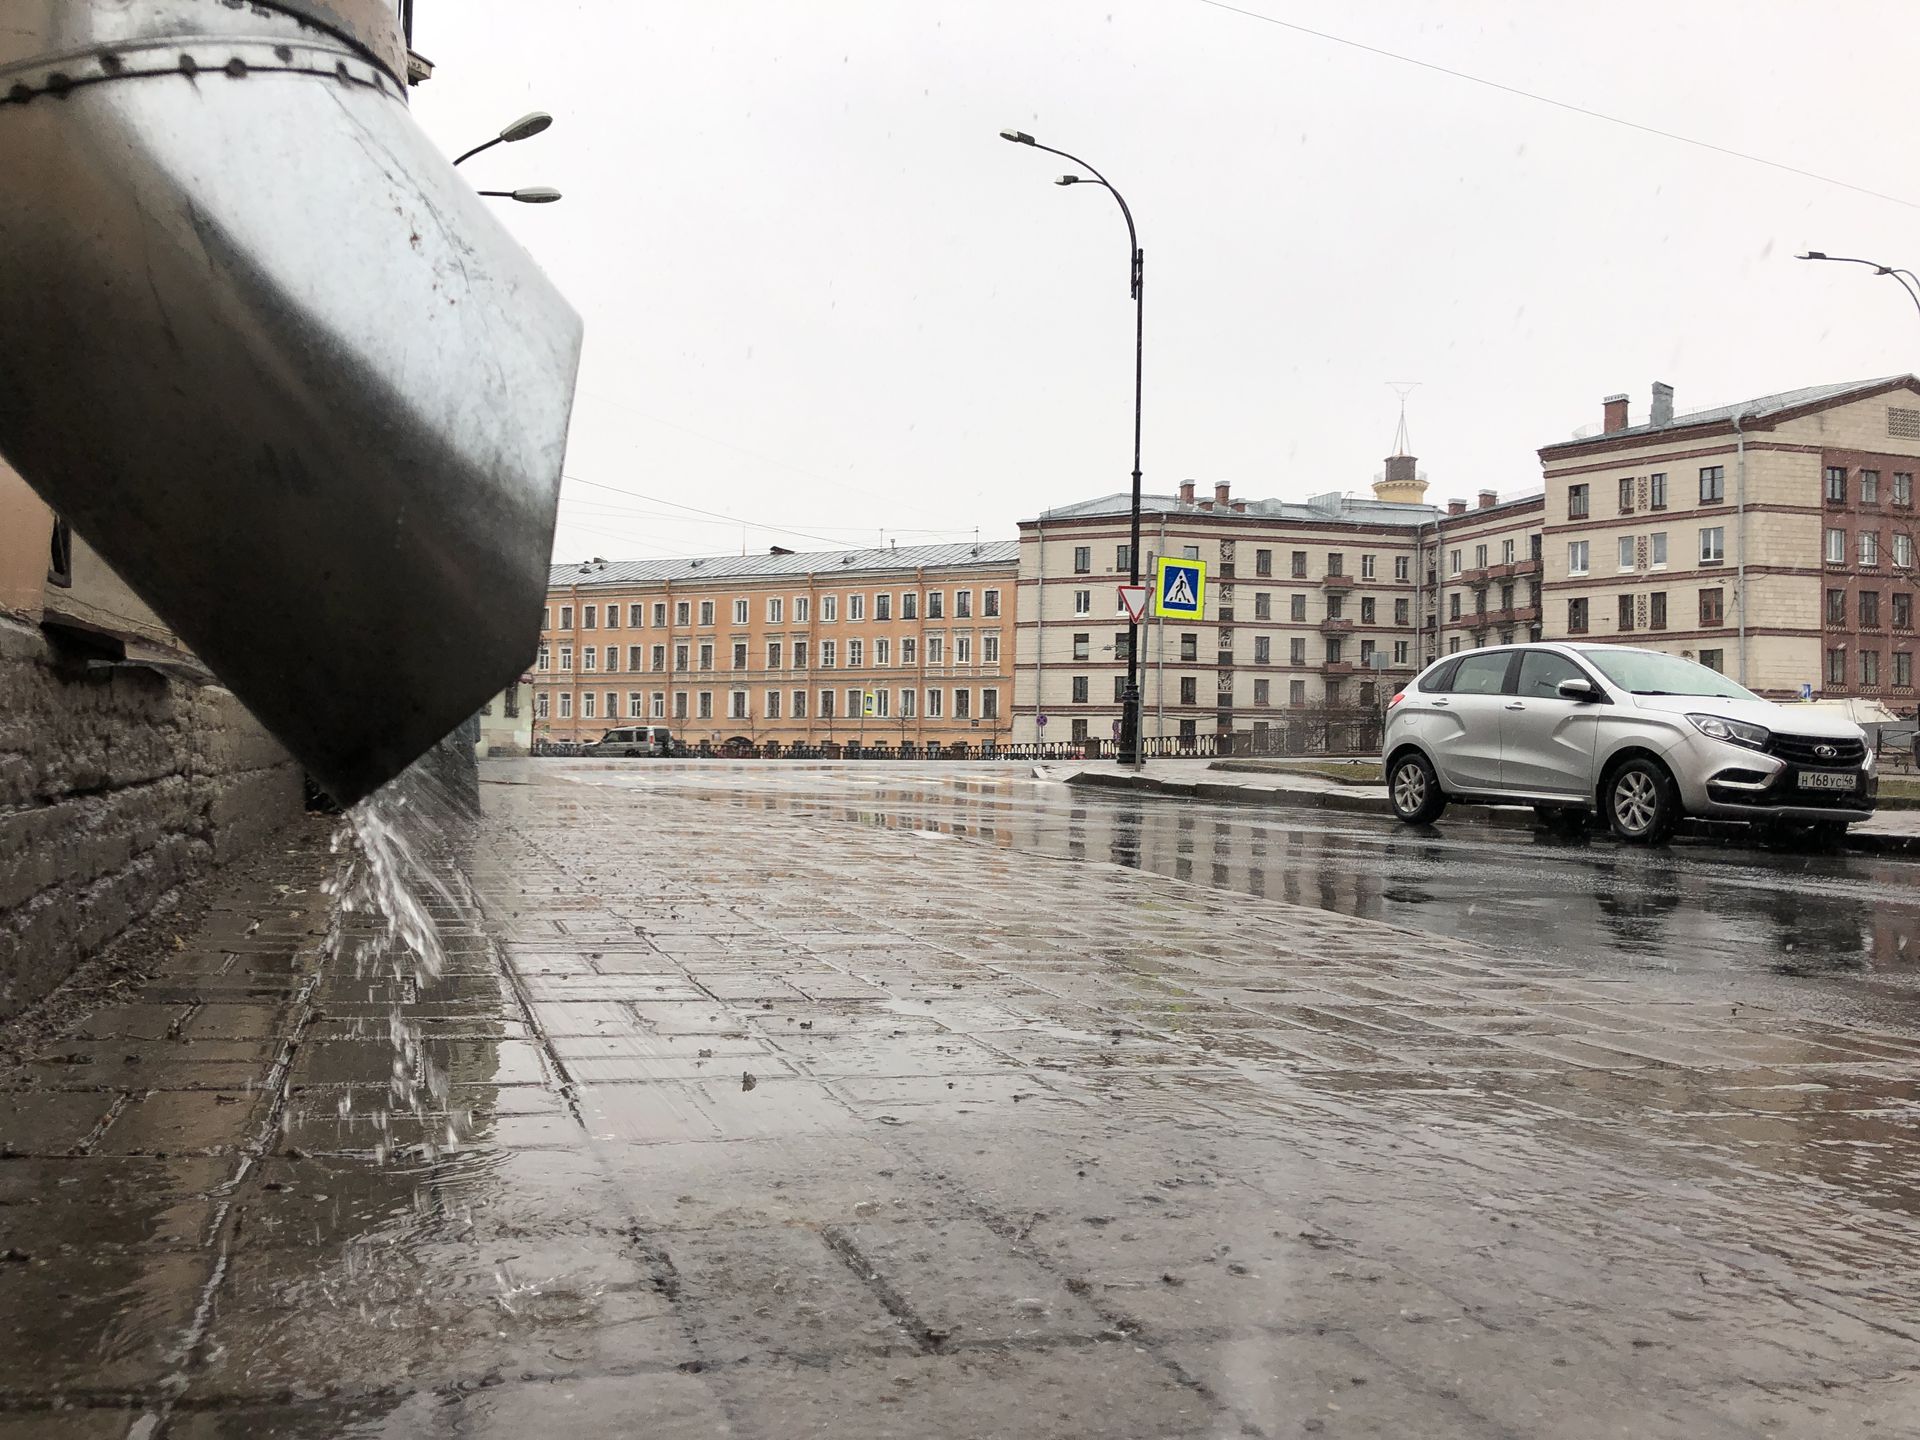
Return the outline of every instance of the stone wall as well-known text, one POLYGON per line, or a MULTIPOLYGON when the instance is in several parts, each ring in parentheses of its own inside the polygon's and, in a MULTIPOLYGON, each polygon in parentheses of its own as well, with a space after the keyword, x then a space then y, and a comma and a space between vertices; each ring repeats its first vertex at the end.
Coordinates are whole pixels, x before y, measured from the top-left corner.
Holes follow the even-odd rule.
POLYGON ((71 971, 186 883, 255 846, 301 812, 304 799, 302 771, 225 688, 135 664, 81 669, 58 660, 40 629, 0 618, 0 1019, 48 994, 71 971))

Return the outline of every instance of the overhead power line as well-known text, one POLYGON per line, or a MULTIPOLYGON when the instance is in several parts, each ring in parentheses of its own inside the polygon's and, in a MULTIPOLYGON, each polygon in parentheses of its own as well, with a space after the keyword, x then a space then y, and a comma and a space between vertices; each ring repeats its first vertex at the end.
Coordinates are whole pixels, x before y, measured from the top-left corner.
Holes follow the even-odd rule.
POLYGON ((1833 186, 1909 208, 1920 209, 1920 202, 1883 192, 1814 171, 1524 89, 1434 62, 1380 47, 1219 0, 1197 0, 1200 4, 1360 51, 1455 78, 1538 103, 1833 186))

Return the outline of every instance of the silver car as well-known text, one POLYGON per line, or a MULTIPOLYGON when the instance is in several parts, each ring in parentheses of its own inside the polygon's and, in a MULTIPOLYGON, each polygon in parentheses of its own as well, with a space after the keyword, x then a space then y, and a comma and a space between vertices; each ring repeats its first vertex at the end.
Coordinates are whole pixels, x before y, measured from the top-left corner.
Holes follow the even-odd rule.
POLYGON ((1767 702, 1713 670, 1662 652, 1611 645, 1533 644, 1463 651, 1432 664, 1390 702, 1383 749, 1389 794, 1396 815, 1412 825, 1432 822, 1450 800, 1532 805, 1551 822, 1600 813, 1623 840, 1652 843, 1666 837, 1683 816, 1811 828, 1827 839, 1842 835, 1848 823, 1870 817, 1877 791, 1876 759, 1860 727, 1839 716, 1767 702))

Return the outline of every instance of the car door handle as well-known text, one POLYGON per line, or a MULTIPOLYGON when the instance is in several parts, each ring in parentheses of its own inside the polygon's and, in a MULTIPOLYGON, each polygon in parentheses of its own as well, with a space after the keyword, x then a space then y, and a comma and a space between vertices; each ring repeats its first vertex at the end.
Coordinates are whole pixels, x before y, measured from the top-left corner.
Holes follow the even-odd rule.
POLYGON ((1445 708, 1451 703, 1445 699, 1436 699, 1430 703, 1437 708, 1445 708))
POLYGON ((1506 703, 1504 708, 1510 711, 1524 711, 1526 708, 1524 703, 1517 701, 1506 703))

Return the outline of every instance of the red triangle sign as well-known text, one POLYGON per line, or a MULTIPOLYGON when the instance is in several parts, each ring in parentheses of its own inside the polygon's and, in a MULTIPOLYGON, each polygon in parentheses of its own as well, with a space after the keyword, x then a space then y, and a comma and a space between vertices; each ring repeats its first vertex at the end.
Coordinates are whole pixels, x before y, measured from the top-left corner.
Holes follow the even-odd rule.
POLYGON ((1117 587, 1119 603, 1132 623, 1138 623, 1144 618, 1148 593, 1146 586, 1136 585, 1122 585, 1117 587))

